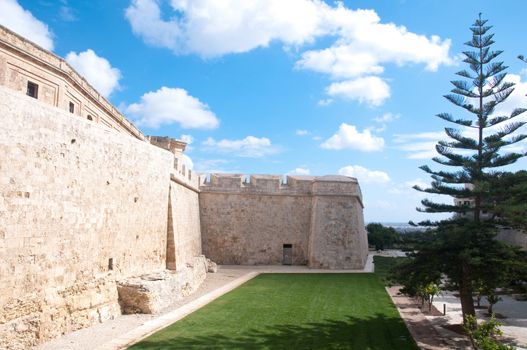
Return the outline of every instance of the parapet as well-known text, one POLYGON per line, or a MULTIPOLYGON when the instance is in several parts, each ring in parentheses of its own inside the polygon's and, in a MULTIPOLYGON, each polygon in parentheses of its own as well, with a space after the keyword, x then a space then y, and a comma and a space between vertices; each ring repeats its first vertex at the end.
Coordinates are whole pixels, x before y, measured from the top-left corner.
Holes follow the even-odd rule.
POLYGON ((147 140, 152 144, 159 147, 167 150, 174 154, 184 152, 187 144, 184 142, 173 138, 160 136, 147 136, 147 140))
POLYGON ((200 191, 214 193, 253 194, 272 195, 339 196, 357 196, 362 204, 362 197, 360 187, 356 178, 341 176, 307 176, 289 175, 285 176, 277 175, 266 175, 258 174, 254 175, 232 174, 221 174, 215 173, 204 177, 200 185, 200 191))

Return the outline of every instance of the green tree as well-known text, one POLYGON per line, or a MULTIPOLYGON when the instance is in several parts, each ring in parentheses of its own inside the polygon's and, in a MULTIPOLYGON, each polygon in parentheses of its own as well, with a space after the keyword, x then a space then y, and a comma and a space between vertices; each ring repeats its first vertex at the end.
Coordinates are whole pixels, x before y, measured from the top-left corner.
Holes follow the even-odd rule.
POLYGON ((391 227, 386 227, 379 223, 369 223, 366 227, 368 234, 368 241, 370 245, 374 245, 376 250, 382 250, 387 248, 391 248, 400 240, 399 235, 395 229, 391 227))
POLYGON ((490 211, 495 215, 497 220, 509 226, 527 231, 527 171, 523 170, 515 173, 505 172, 495 174, 489 179, 490 187, 490 211))
POLYGON ((455 170, 433 170, 425 165, 420 168, 430 174, 433 180, 430 188, 413 187, 420 191, 470 200, 471 206, 437 203, 425 198, 419 211, 430 213, 464 213, 468 215, 436 223, 437 229, 434 242, 421 246, 403 269, 421 271, 421 275, 433 277, 435 273, 424 273, 423 269, 446 275, 448 279, 448 287, 459 291, 464 321, 467 315, 475 315, 473 300, 474 282, 481 278, 486 283, 493 285, 500 282, 504 271, 513 270, 515 251, 495 240, 495 229, 492 223, 481 220, 481 212, 491 205, 489 198, 489 180, 496 169, 513 163, 527 154, 510 152, 502 152, 502 148, 526 139, 527 135, 515 135, 516 131, 526 123, 513 119, 527 111, 523 108, 517 108, 509 115, 494 115, 496 106, 505 101, 514 89, 514 84, 505 80, 507 66, 495 59, 503 52, 491 50, 494 35, 489 33, 491 27, 480 16, 470 28, 472 39, 464 44, 471 48, 464 52, 464 61, 470 69, 455 73, 463 79, 450 82, 454 87, 445 98, 469 116, 460 118, 447 113, 439 113, 438 117, 450 123, 457 124, 458 128, 446 127, 445 132, 450 140, 437 142, 436 149, 440 156, 432 159, 437 163, 455 170))

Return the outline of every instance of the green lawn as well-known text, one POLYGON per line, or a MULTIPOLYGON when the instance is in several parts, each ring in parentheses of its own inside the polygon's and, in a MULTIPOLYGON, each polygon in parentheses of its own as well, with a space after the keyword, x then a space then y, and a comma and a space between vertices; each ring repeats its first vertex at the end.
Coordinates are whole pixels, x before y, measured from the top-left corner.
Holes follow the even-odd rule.
POLYGON ((400 263, 408 259, 404 257, 392 257, 374 256, 374 260, 375 274, 379 276, 386 284, 388 284, 390 273, 390 269, 400 263))
POLYGON ((373 274, 262 274, 176 323, 136 344, 129 349, 286 349, 290 350, 313 349, 338 349, 405 350, 418 349, 404 325, 378 277, 373 274))

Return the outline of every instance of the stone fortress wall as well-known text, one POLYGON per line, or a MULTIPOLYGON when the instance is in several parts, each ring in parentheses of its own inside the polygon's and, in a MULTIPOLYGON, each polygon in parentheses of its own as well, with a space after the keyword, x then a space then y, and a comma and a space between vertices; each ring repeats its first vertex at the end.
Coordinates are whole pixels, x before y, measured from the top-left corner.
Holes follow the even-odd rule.
POLYGON ((320 268, 361 268, 365 262, 367 245, 363 221, 360 189, 355 179, 343 177, 288 177, 286 185, 277 176, 253 175, 246 184, 240 176, 213 174, 208 182, 187 168, 184 158, 185 143, 167 137, 145 136, 62 59, 0 26, 0 198, 0 348, 24 349, 69 332, 131 312, 155 313, 196 290, 216 265, 203 256, 203 251, 223 263, 250 264, 280 264, 284 262, 284 244, 290 245, 290 263, 320 268))
POLYGON ((25 94, 29 92, 30 84, 33 89, 31 93, 34 98, 46 104, 57 107, 79 117, 103 124, 111 128, 143 140, 145 136, 63 59, 31 42, 6 28, 0 25, 0 86, 5 86, 25 94))
POLYGON ((318 268, 343 269, 358 269, 364 266, 368 250, 366 233, 364 227, 362 197, 358 183, 355 179, 342 176, 288 176, 284 182, 281 176, 263 175, 248 176, 228 174, 213 174, 201 185, 199 198, 200 204, 201 228, 204 254, 220 264, 276 264, 287 263, 318 268), (283 255, 292 254, 290 261, 283 255))
MULTIPOLYGON (((0 348, 24 348, 68 332, 118 316, 126 305, 126 298, 145 286, 145 280, 137 277, 147 275, 146 281, 154 280, 165 289, 180 294, 164 300, 165 304, 197 288, 204 279, 207 267, 201 253, 197 179, 193 181, 173 167, 175 154, 81 118, 72 118, 70 114, 0 86, 0 244, 0 344, 0 348), (134 279, 135 289, 131 291, 128 279, 134 279), (147 276, 157 273, 164 274, 153 279, 147 276), (172 243, 172 252, 168 248, 169 239, 172 243)), ((141 311, 155 311, 161 307, 159 295, 142 295, 149 307, 130 305, 141 311)))

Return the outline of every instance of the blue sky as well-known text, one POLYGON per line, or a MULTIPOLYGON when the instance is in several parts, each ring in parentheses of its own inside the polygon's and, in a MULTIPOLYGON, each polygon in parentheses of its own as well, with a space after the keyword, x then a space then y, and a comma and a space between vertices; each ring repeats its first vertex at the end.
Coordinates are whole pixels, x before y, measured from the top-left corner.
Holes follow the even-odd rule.
MULTIPOLYGON (((441 137, 445 123, 433 115, 442 112, 452 112, 465 117, 441 96, 449 92, 455 72, 464 69, 460 54, 470 37, 469 27, 481 11, 494 27, 496 48, 505 51, 500 57, 508 66, 509 79, 517 83, 517 89, 502 110, 527 106, 527 65, 515 58, 519 53, 527 54, 524 20, 527 2, 520 0, 499 1, 403 0, 324 2, 307 0, 95 0, 89 1, 55 0, 0 0, 0 23, 62 56, 83 75, 146 134, 176 137, 189 142, 188 154, 196 171, 281 174, 291 173, 316 175, 343 174, 359 178, 364 198, 366 221, 397 222, 439 217, 417 213, 415 209, 423 195, 410 188, 414 184, 427 184, 430 178, 417 167, 426 164, 437 167, 430 159, 434 154, 433 146, 441 137)), ((526 168, 524 159, 510 169, 526 168)), ((525 141, 517 149, 526 151, 525 141)))

